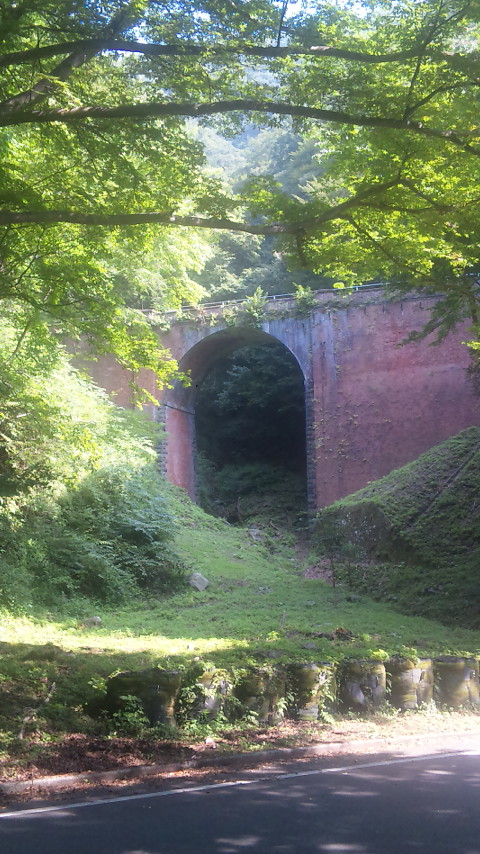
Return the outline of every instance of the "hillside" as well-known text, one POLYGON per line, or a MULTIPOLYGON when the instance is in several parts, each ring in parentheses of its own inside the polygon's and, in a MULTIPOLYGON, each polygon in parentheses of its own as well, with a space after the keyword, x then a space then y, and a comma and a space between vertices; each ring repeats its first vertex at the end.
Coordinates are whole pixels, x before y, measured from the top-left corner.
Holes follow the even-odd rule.
POLYGON ((480 623, 480 582, 478 578, 478 567, 480 559, 480 506, 478 498, 478 485, 480 481, 480 427, 471 427, 430 450, 413 462, 325 509, 319 515, 315 534, 321 545, 327 527, 336 526, 338 540, 334 549, 342 565, 339 576, 352 586, 376 598, 391 602, 404 611, 431 616, 446 622, 477 627, 480 623), (342 552, 347 544, 356 548, 355 556, 342 563, 342 552))
MULTIPOLYGON (((198 662, 226 670, 237 679, 250 668, 282 668, 294 662, 329 662, 333 665, 345 659, 372 659, 379 663, 392 656, 427 657, 448 654, 478 656, 479 633, 460 626, 447 630, 434 620, 398 614, 387 604, 376 603, 311 575, 313 556, 306 558, 295 549, 291 535, 270 524, 248 529, 236 527, 204 513, 181 491, 158 479, 174 528, 172 547, 188 571, 199 571, 209 579, 209 586, 202 593, 188 587, 169 595, 149 591, 114 604, 77 598, 34 608, 27 614, 1 612, 0 643, 0 781, 75 770, 96 770, 149 761, 167 751, 184 750, 164 742, 181 734, 162 725, 150 728, 137 706, 109 717, 93 713, 96 702, 102 704, 109 676, 120 671, 145 670, 155 665, 184 673, 198 662)), ((260 745, 302 743, 309 738, 328 738, 323 721, 274 726, 271 736, 256 722, 231 723, 221 718, 216 722, 182 721, 183 744, 201 744, 213 734, 225 750, 242 749, 249 743, 260 745)))
MULTIPOLYGON (((398 602, 379 603, 332 584, 288 527, 288 521, 299 521, 286 480, 281 484, 290 506, 277 493, 261 503, 261 515, 248 516, 251 525, 239 527, 207 514, 159 475, 154 445, 163 437, 137 413, 120 410, 59 357, 43 376, 34 368, 15 378, 19 402, 11 401, 3 430, 3 454, 0 459, 0 780, 70 770, 72 759, 82 768, 105 767, 99 756, 105 754, 114 765, 135 744, 141 761, 151 757, 152 745, 181 735, 162 724, 153 728, 136 701, 116 713, 104 715, 109 677, 122 671, 147 671, 154 666, 183 675, 197 673, 197 668, 225 670, 225 679, 236 685, 254 668, 273 673, 298 664, 313 673, 319 662, 332 669, 349 659, 373 660, 376 666, 396 656, 412 659, 454 655, 478 657, 479 637, 474 617, 448 630, 424 615, 404 617, 390 607, 398 602), (201 572, 210 583, 201 593, 188 585, 190 572, 201 572), (36 417, 19 417, 27 410, 36 417)), ((441 495, 450 495, 455 481, 464 485, 479 442, 478 431, 468 431, 414 478, 396 473, 396 493, 387 480, 368 489, 363 508, 370 508, 368 519, 383 520, 383 532, 415 530, 415 506, 429 519, 441 495)), ((185 740, 221 734, 227 748, 243 745, 248 719, 237 722, 226 717, 204 724, 186 713, 192 696, 187 676, 176 713, 185 740)), ((366 561, 344 565, 344 576, 357 575, 387 566, 366 561)), ((468 569, 462 527, 455 542, 467 581, 475 577, 468 569)), ((277 738, 305 738, 301 720, 295 735, 288 719, 277 738)), ((265 740, 264 727, 255 725, 259 743, 265 740)), ((444 602, 444 593, 430 593, 432 602, 444 602)), ((386 555, 393 537, 382 537, 386 555)), ((323 722, 312 721, 314 738, 323 722)), ((402 548, 414 548, 415 542, 403 540, 402 548)), ((465 596, 465 578, 457 589, 465 596)), ((473 533, 467 543, 478 546, 473 533)), ((472 493, 478 477, 472 472, 472 493)))

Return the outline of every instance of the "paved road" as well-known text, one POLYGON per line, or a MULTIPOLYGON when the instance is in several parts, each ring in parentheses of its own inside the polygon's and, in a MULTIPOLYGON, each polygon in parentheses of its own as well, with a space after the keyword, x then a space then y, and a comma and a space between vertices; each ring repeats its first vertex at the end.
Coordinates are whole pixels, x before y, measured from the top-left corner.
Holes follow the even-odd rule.
POLYGON ((122 797, 103 802, 74 804, 0 814, 0 854, 480 854, 480 748, 478 752, 398 759, 378 762, 370 759, 356 765, 339 768, 324 766, 265 779, 256 778, 236 784, 232 783, 122 797))

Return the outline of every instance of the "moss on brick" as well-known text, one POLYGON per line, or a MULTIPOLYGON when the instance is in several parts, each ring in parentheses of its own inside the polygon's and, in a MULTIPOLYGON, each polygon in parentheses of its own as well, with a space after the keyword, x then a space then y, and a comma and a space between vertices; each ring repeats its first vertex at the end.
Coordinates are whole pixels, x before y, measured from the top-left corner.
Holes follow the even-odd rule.
POLYGON ((355 544, 363 554, 363 560, 358 559, 356 567, 341 567, 340 576, 352 586, 379 599, 390 601, 401 609, 471 626, 480 626, 480 581, 478 571, 480 563, 480 427, 471 427, 430 450, 411 463, 323 510, 319 515, 316 525, 317 535, 328 520, 336 519, 344 539, 355 544))

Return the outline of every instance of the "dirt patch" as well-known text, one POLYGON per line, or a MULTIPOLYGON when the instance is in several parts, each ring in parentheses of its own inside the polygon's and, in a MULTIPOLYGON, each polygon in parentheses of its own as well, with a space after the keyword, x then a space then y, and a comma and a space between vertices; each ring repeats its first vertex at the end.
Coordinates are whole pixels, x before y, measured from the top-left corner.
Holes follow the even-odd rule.
POLYGON ((327 558, 321 558, 316 564, 307 567, 302 574, 304 578, 312 578, 324 580, 326 582, 331 585, 333 584, 333 574, 330 560, 327 558))
POLYGON ((204 755, 228 756, 233 753, 244 753, 247 757, 254 757, 256 751, 317 745, 324 746, 326 753, 332 745, 383 739, 393 745, 413 736, 421 739, 434 733, 441 739, 443 734, 470 733, 480 737, 480 714, 458 712, 445 714, 431 711, 386 717, 338 719, 332 724, 313 722, 284 721, 275 726, 247 729, 240 727, 199 740, 183 741, 156 741, 145 738, 94 738, 81 734, 73 734, 53 744, 25 744, 21 754, 0 762, 0 782, 33 780, 46 776, 93 772, 101 772, 147 765, 172 765, 201 759, 204 755))
POLYGON ((0 763, 0 782, 14 780, 18 781, 35 779, 44 776, 114 770, 120 768, 148 764, 157 764, 186 761, 196 753, 191 747, 173 742, 160 742, 131 738, 91 738, 82 734, 73 734, 54 744, 44 745, 27 745, 27 755, 12 758, 0 763))

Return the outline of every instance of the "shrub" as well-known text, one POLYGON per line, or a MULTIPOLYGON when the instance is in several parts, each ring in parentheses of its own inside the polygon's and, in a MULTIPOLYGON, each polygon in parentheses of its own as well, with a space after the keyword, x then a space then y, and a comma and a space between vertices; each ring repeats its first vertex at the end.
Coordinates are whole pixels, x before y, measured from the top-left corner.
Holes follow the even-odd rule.
POLYGON ((138 413, 125 411, 113 405, 104 393, 70 366, 66 357, 59 349, 47 364, 26 358, 27 370, 15 373, 5 357, 6 343, 0 336, 0 604, 10 609, 24 609, 29 602, 52 604, 79 596, 106 603, 115 603, 149 590, 164 594, 185 584, 183 566, 170 547, 175 525, 164 498, 165 484, 157 470, 154 443, 158 439, 157 428, 138 413))

